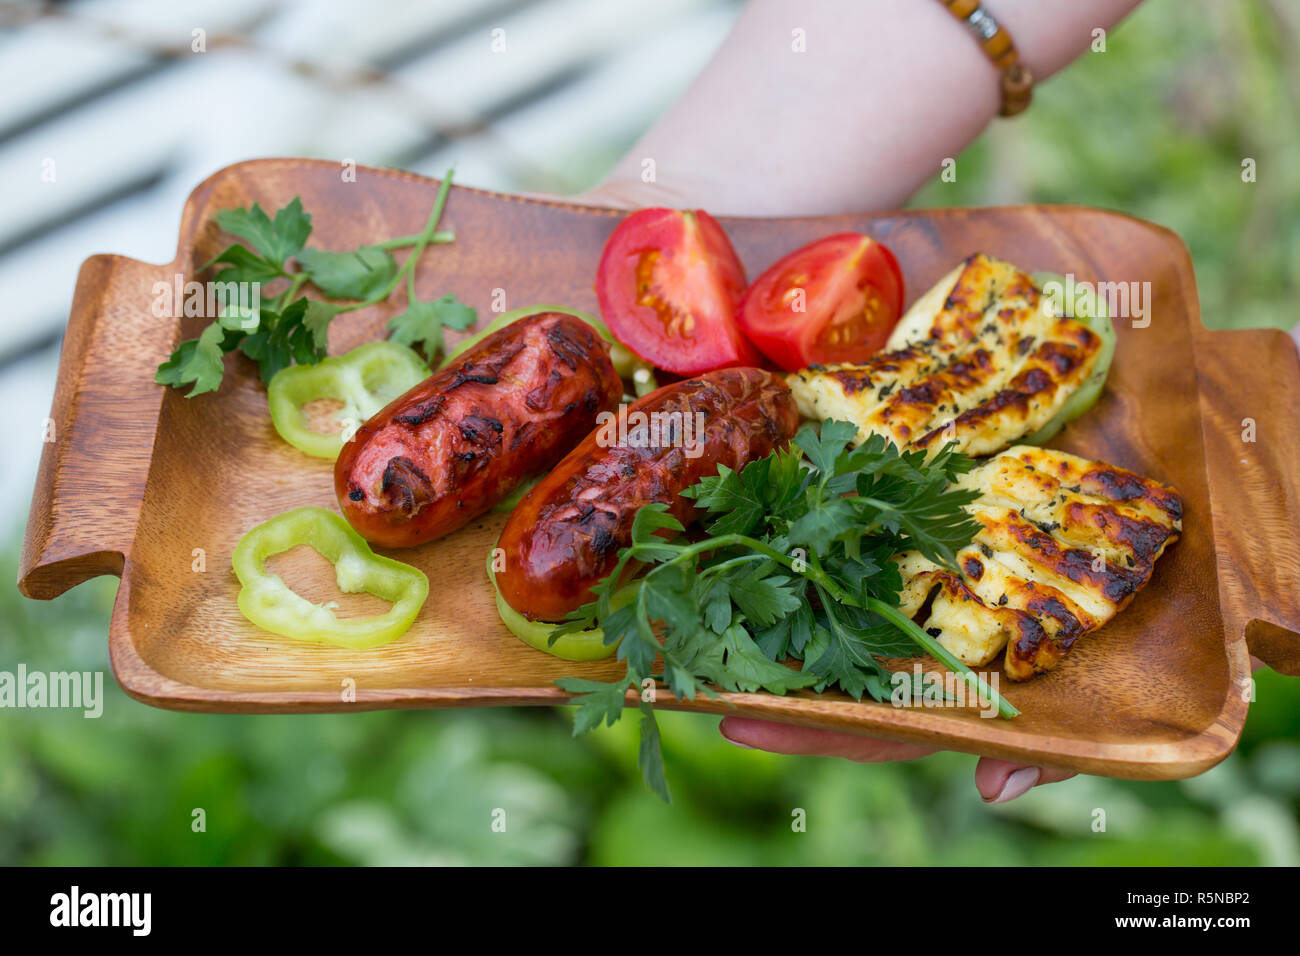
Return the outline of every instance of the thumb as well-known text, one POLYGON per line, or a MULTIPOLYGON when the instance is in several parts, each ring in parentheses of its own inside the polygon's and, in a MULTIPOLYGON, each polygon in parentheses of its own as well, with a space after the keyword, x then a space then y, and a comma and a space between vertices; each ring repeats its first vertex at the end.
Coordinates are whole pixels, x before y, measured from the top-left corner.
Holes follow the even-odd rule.
POLYGON ((1061 781, 1076 776, 1075 772, 1026 765, 993 758, 981 757, 975 771, 975 784, 983 800, 990 804, 1004 803, 1021 796, 1036 785, 1061 781))

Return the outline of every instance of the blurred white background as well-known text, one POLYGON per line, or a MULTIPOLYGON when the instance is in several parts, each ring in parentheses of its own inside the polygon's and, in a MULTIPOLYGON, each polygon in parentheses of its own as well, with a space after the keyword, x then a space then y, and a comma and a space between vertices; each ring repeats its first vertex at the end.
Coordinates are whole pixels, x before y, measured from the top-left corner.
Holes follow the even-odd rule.
POLYGON ((458 183, 500 190, 577 191, 594 183, 711 56, 741 8, 737 0, 419 0, 86 0, 64 3, 4 3, 0 8, 0 177, 6 188, 0 212, 0 283, 6 307, 0 322, 0 437, 10 452, 0 460, 0 530, 20 524, 26 514, 77 268, 88 255, 108 251, 155 263, 172 259, 183 201, 196 184, 223 166, 253 157, 296 155, 354 160, 363 165, 395 166, 437 176, 454 163, 458 183))

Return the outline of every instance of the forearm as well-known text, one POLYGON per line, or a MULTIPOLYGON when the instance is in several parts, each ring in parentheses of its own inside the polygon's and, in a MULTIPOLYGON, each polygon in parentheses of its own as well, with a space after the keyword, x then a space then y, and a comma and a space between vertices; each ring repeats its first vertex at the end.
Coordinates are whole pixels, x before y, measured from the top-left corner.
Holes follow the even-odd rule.
MULTIPOLYGON (((703 206, 718 214, 765 216, 810 215, 896 208, 938 171, 944 158, 956 156, 999 111, 998 74, 966 29, 934 0, 751 0, 717 54, 680 100, 647 133, 588 198, 631 207, 656 202, 680 207, 703 206), (802 30, 806 50, 796 52, 795 30, 802 30), (645 182, 646 160, 653 160, 653 182, 645 182)), ((989 0, 989 7, 1014 38, 1023 60, 1041 82, 1089 47, 1095 27, 1109 28, 1141 0, 989 0)))

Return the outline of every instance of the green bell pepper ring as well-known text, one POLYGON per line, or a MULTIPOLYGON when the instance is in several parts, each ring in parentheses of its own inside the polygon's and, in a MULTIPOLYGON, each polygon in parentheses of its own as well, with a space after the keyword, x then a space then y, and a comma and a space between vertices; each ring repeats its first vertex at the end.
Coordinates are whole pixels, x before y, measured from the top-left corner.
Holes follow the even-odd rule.
POLYGON ((556 312, 574 316, 588 323, 605 340, 611 344, 611 360, 619 377, 633 382, 638 398, 657 387, 653 366, 638 357, 616 340, 604 322, 595 316, 569 307, 550 304, 538 304, 502 313, 482 330, 461 341, 449 351, 439 367, 445 368, 488 335, 522 318, 544 312, 556 312))
MULTIPOLYGON (((1114 356, 1117 338, 1112 321, 1107 312, 1106 304, 1094 294, 1081 297, 1076 294, 1073 317, 1089 327, 1101 339, 1101 347, 1092 372, 1079 389, 1069 396, 1057 414, 1037 431, 1022 441, 1028 444, 1041 445, 1056 436, 1068 422, 1080 416, 1094 405, 1102 394, 1114 356)), ((1048 283, 1055 282, 1063 290, 1066 277, 1053 273, 1039 272, 1031 275, 1035 284, 1041 291, 1048 283)), ((1059 301, 1057 295, 1047 295, 1056 315, 1064 315, 1064 303, 1059 301)))
POLYGON ((535 476, 522 481, 511 494, 493 506, 492 511, 507 514, 513 511, 526 494, 540 482, 540 476, 535 476))
MULTIPOLYGON (((487 574, 495 595, 499 617, 511 633, 533 648, 568 661, 580 662, 607 658, 615 652, 618 643, 605 645, 604 633, 600 628, 562 635, 552 643, 550 639, 557 624, 529 620, 508 604, 497 587, 493 565, 493 553, 489 552, 486 566, 487 574)), ((612 605, 617 608, 631 601, 637 589, 637 585, 627 585, 613 596, 612 605)))
POLYGON ((408 630, 427 598, 429 587, 427 575, 415 568, 372 552, 365 540, 339 515, 325 508, 308 506, 287 511, 248 531, 239 541, 232 556, 232 566, 242 586, 238 599, 239 609, 250 622, 273 633, 305 641, 326 642, 351 649, 368 649, 392 642, 408 630), (266 559, 306 543, 334 565, 338 588, 345 593, 367 592, 393 604, 384 615, 339 620, 328 606, 314 604, 291 590, 278 575, 270 573, 265 566, 266 559))
POLYGON ((347 436, 387 404, 429 376, 430 371, 419 355, 411 349, 392 341, 377 341, 364 344, 341 356, 327 358, 314 365, 293 365, 279 371, 268 384, 268 399, 273 425, 284 440, 307 454, 324 458, 337 458, 347 436), (302 407, 311 401, 328 398, 343 401, 343 407, 334 416, 344 426, 338 433, 323 433, 310 429, 302 407))

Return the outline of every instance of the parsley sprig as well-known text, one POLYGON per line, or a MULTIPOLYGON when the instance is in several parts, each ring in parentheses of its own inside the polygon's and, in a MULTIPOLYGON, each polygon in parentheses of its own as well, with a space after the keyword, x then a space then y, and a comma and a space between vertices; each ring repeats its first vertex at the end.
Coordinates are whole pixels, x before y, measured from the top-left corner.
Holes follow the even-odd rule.
POLYGON ((420 233, 362 246, 352 251, 330 251, 305 247, 313 225, 298 196, 271 217, 259 205, 216 212, 215 219, 221 229, 243 241, 229 245, 201 269, 217 268, 213 282, 269 284, 287 279, 287 286, 276 296, 262 300, 257 311, 228 306, 196 339, 184 341, 157 370, 155 382, 178 388, 191 385, 187 398, 219 389, 224 371, 223 356, 236 349, 257 362, 264 383, 290 364, 314 364, 327 356, 329 324, 336 316, 384 302, 405 281, 408 307, 388 322, 392 340, 413 347, 419 346, 431 363, 443 346, 443 328, 463 330, 473 325, 477 312, 448 294, 431 301, 419 301, 415 288, 415 267, 428 245, 454 241, 453 232, 437 230, 453 178, 450 169, 442 180, 425 227, 420 233), (308 283, 328 299, 352 301, 325 301, 299 294, 308 283), (405 261, 399 266, 391 250, 410 248, 405 261))
MULTIPOLYGON (((851 423, 828 420, 819 429, 805 425, 789 446, 736 471, 726 468, 682 493, 704 509, 705 538, 692 540, 662 502, 645 505, 634 518, 631 545, 621 550, 615 568, 593 590, 596 599, 575 611, 553 636, 601 626, 606 644, 619 643, 618 658, 627 664, 624 677, 609 683, 569 677, 555 682, 576 697, 575 735, 621 719, 627 690, 641 691, 647 680, 665 682, 677 699, 692 700, 698 692, 717 698, 716 686, 732 691, 786 693, 793 689, 838 687, 855 698, 889 699, 892 673, 879 659, 928 654, 971 681, 983 699, 994 701, 1005 718, 1018 712, 963 663, 898 609, 902 580, 892 555, 915 549, 937 563, 954 569, 956 551, 969 543, 979 527, 964 510, 980 493, 951 487, 975 462, 947 447, 927 462, 924 451, 902 451, 879 435, 851 448, 857 429, 851 423), (613 598, 633 561, 643 566, 634 598, 615 608, 613 598), (803 662, 798 670, 780 662, 803 662)), ((646 783, 667 801, 669 797, 652 700, 643 693, 639 763, 646 783)))

